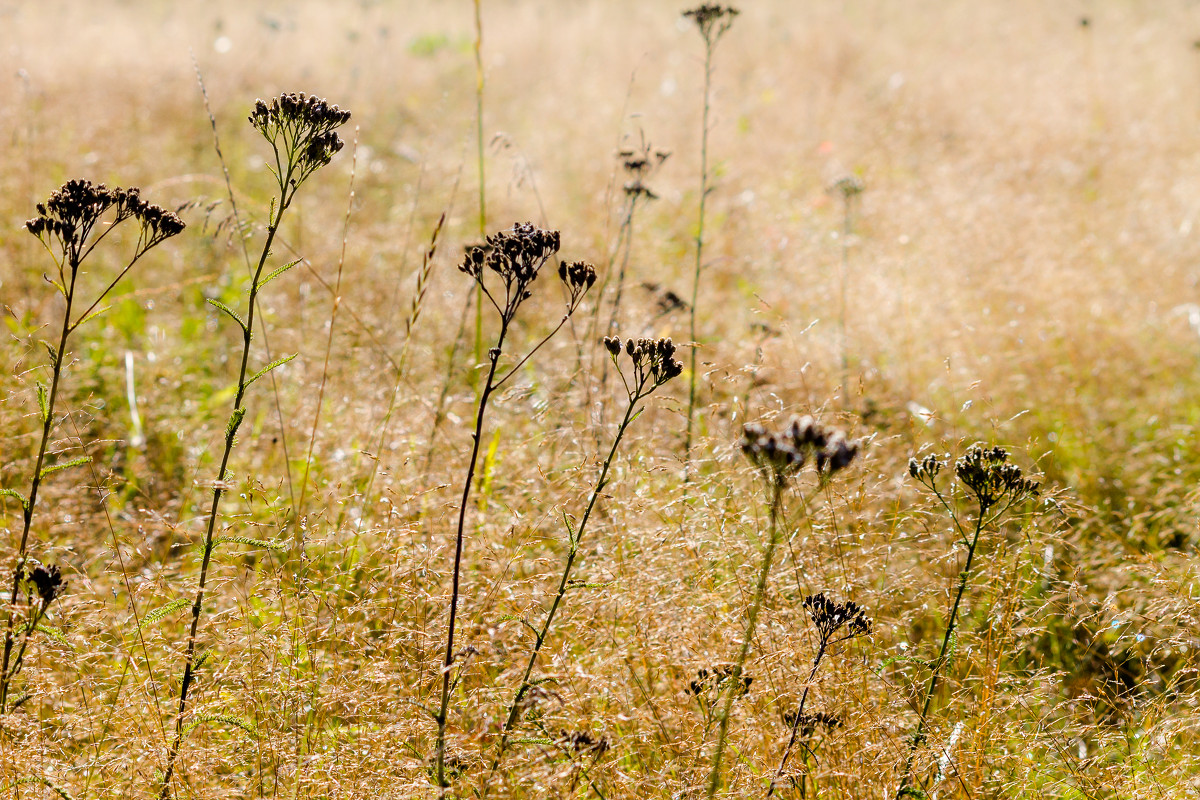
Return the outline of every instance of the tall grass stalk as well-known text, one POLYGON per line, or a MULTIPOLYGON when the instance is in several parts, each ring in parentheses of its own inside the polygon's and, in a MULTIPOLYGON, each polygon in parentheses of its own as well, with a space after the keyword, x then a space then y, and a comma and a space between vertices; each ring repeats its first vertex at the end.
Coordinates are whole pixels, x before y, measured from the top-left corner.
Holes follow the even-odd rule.
POLYGON ((56 472, 91 461, 87 456, 47 465, 47 453, 56 422, 57 405, 71 336, 80 326, 107 310, 101 305, 134 264, 152 248, 185 229, 181 220, 174 214, 140 199, 140 189, 112 189, 83 180, 73 180, 60 187, 45 203, 37 205, 37 216, 26 223, 24 228, 39 239, 55 263, 55 277, 45 276, 65 301, 56 345, 42 342, 49 356, 50 385, 38 382, 36 391, 41 427, 38 450, 27 495, 8 489, 0 494, 16 499, 22 506, 22 527, 9 597, 0 672, 0 716, 7 711, 10 687, 21 666, 29 638, 52 600, 61 592, 62 584, 57 567, 28 569, 30 531, 43 479, 56 472), (80 314, 77 308, 87 302, 79 297, 82 266, 100 242, 123 222, 133 218, 141 228, 131 259, 80 314), (23 583, 32 579, 41 603, 31 598, 31 609, 14 659, 17 632, 18 602, 23 583))
POLYGON ((272 280, 296 265, 298 261, 290 262, 263 276, 264 271, 284 214, 290 208, 301 185, 318 169, 328 164, 343 145, 335 130, 349 120, 350 114, 318 98, 297 94, 285 94, 267 104, 259 100, 248 120, 272 146, 275 162, 272 172, 277 182, 278 194, 272 205, 263 246, 250 282, 245 321, 232 309, 216 300, 208 301, 238 325, 242 335, 242 352, 232 411, 224 432, 224 445, 208 515, 199 576, 185 652, 174 736, 168 751, 159 796, 163 800, 170 796, 172 779, 185 733, 185 722, 189 692, 195 677, 197 640, 211 558, 215 545, 215 532, 222 495, 231 488, 228 467, 238 430, 246 414, 245 395, 251 383, 293 358, 286 357, 273 361, 253 374, 249 374, 249 359, 259 292, 272 280))
MULTIPOLYGON (((579 554, 579 549, 593 511, 600 496, 607 486, 609 472, 615 460, 618 448, 629 426, 645 408, 638 405, 661 386, 682 373, 683 365, 674 358, 675 347, 669 339, 630 339, 623 342, 616 336, 604 338, 604 344, 620 374, 626 393, 626 408, 579 523, 573 531, 565 517, 568 539, 568 552, 555 596, 536 637, 521 680, 510 704, 489 773, 489 778, 494 775, 506 751, 510 734, 518 719, 524 698, 532 686, 531 677, 560 606, 570 586, 570 579, 579 554), (618 360, 623 350, 632 362, 632 374, 627 377, 618 360)), ((486 782, 483 791, 486 796, 488 786, 486 782)))
POLYGON ((485 244, 469 247, 460 270, 473 279, 479 292, 497 312, 500 325, 495 345, 488 350, 489 367, 477 403, 471 451, 463 484, 457 522, 447 637, 442 669, 441 698, 435 718, 438 727, 434 761, 439 796, 444 796, 448 784, 446 778, 446 731, 452 682, 451 675, 455 659, 455 638, 466 515, 475 476, 486 414, 492 394, 517 373, 526 362, 566 324, 596 280, 595 268, 582 262, 561 263, 558 273, 568 292, 566 312, 557 326, 501 377, 496 376, 510 329, 521 305, 532 296, 532 286, 542 268, 559 251, 560 232, 543 230, 526 222, 488 237, 485 244), (494 288, 487 286, 491 280, 498 280, 500 285, 494 288))
POLYGON ((691 344, 687 421, 684 452, 685 466, 685 482, 690 476, 690 457, 694 434, 694 422, 696 402, 697 362, 697 348, 696 313, 703 257, 707 197, 709 192, 708 149, 709 123, 711 105, 711 86, 713 70, 713 57, 717 43, 728 30, 739 11, 731 7, 712 4, 705 4, 685 12, 684 16, 692 19, 698 27, 704 42, 705 49, 704 72, 704 93, 701 135, 700 189, 693 283, 689 319, 689 333, 691 344))

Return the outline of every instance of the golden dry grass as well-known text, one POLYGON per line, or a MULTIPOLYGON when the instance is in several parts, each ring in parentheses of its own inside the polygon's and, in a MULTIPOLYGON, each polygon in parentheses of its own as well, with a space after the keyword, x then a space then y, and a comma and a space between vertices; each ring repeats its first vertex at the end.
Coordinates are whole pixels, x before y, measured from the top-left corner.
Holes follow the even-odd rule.
MULTIPOLYGON (((946 687, 935 705, 920 772, 937 797, 1185 797, 1200 790, 1196 713, 1199 340, 1186 305, 1200 302, 1199 11, 1186 3, 794 2, 749 2, 717 51, 711 151, 715 176, 700 302, 701 417, 697 478, 684 493, 681 451, 687 396, 680 380, 656 396, 622 448, 577 576, 599 587, 572 591, 537 674, 550 679, 489 797, 701 797, 713 742, 711 720, 687 689, 698 668, 734 658, 756 578, 766 521, 761 489, 736 449, 742 422, 811 412, 865 440, 858 464, 806 507, 790 494, 787 530, 747 668, 755 680, 731 724, 725 797, 764 794, 813 658, 813 633, 799 602, 818 589, 869 607, 875 633, 829 655, 808 706, 845 719, 809 762, 820 797, 892 797, 928 671, 899 657, 933 658, 961 562, 944 513, 907 477, 907 458, 924 450, 958 452, 975 440, 1006 445, 1053 497, 985 539, 946 687), (864 180, 849 257, 851 397, 841 398, 836 326, 842 207, 825 188, 846 173, 864 180), (537 726, 606 737, 603 756, 565 759, 537 726), (953 735, 955 744, 940 784, 935 762, 953 735)), ((203 73, 240 209, 260 246, 270 187, 263 143, 244 121, 255 98, 308 90, 354 111, 346 149, 304 187, 276 257, 307 261, 268 289, 256 358, 298 351, 299 359, 254 389, 233 466, 239 484, 221 519, 231 535, 305 541, 303 562, 240 546, 220 551, 200 635, 208 656, 175 788, 178 798, 437 796, 429 780, 455 521, 477 385, 471 324, 451 364, 468 279, 455 269, 463 245, 477 239, 471 3, 117 3, 1 5, 0 295, 4 306, 0 487, 26 488, 37 444, 35 388, 58 301, 42 280, 46 254, 19 225, 54 188, 72 176, 142 187, 148 199, 184 211, 190 229, 141 263, 121 302, 76 341, 55 449, 94 456, 94 467, 54 475, 34 517, 33 556, 63 566, 71 585, 52 622, 63 638, 38 637, 17 683, 30 698, 2 720, 0 776, 8 796, 154 797, 172 725, 188 617, 184 610, 138 628, 136 619, 194 591, 207 493, 231 398, 237 342, 204 297, 240 298, 245 271, 189 50, 203 73), (447 211, 426 303, 404 357, 397 415, 377 448, 423 248, 447 211), (323 368, 353 164, 354 194, 329 371, 323 368), (326 385, 304 505, 299 486, 321 383, 326 385), (128 351, 146 443, 136 446, 126 390, 128 351), (380 469, 369 504, 361 494, 374 461, 380 469)), ((686 338, 684 312, 659 313, 650 283, 688 296, 697 206, 703 47, 674 3, 483 3, 489 230, 527 219, 562 230, 563 257, 607 265, 619 221, 618 146, 639 134, 674 153, 650 184, 662 196, 639 213, 621 333, 686 338)), ((531 641, 566 554, 563 514, 578 518, 617 419, 583 323, 560 335, 500 396, 485 433, 486 464, 469 520, 459 642, 473 647, 451 705, 451 747, 466 769, 454 792, 473 797, 531 641)), ((559 300, 548 279, 525 311, 517 340, 529 343, 558 320, 559 300)), ((0 565, 14 565, 21 509, 6 499, 0 565)))

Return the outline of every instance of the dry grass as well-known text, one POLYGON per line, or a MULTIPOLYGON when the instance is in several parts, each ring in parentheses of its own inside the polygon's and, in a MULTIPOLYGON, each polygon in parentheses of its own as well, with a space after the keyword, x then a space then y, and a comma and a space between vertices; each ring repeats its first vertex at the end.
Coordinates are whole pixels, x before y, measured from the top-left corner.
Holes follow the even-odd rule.
MULTIPOLYGON (((809 760, 808 796, 893 797, 929 671, 915 660, 935 657, 962 562, 943 510, 907 476, 908 457, 983 442, 1007 445, 1025 470, 1045 476, 1043 498, 982 542, 918 770, 937 797, 1182 797, 1199 792, 1196 569, 1200 342, 1184 305, 1200 302, 1199 11, 1184 3, 748 3, 716 53, 705 274, 698 306, 700 408, 689 489, 683 487, 684 381, 660 389, 621 447, 574 574, 594 587, 571 590, 535 674, 545 679, 489 797, 703 797, 716 726, 689 686, 699 669, 735 659, 768 528, 762 488, 736 447, 743 422, 810 412, 864 440, 861 458, 806 507, 788 493, 785 530, 746 667, 752 690, 734 703, 724 764, 725 797, 761 796, 782 754, 817 644, 801 601, 817 591, 868 607, 874 631, 827 654, 805 708, 843 718, 809 760), (838 327, 841 203, 826 188, 846 173, 862 178, 849 257, 849 398, 842 398, 838 327), (607 740, 604 754, 558 747, 560 729, 607 740), (937 759, 955 741, 936 787, 937 759)), ((238 340, 204 299, 242 297, 245 269, 188 49, 203 72, 239 206, 260 247, 273 183, 246 117, 255 99, 304 89, 354 111, 358 163, 331 361, 322 375, 350 183, 350 146, 309 181, 282 228, 276 258, 307 260, 267 289, 257 355, 301 354, 254 391, 233 463, 238 485, 221 511, 227 535, 305 542, 303 559, 238 545, 218 551, 200 634, 206 657, 174 786, 178 798, 436 796, 431 777, 455 526, 480 372, 466 361, 474 331, 450 364, 469 280, 455 269, 462 245, 476 241, 472 3, 118 3, 1 5, 0 295, 4 306, 0 488, 27 488, 37 445, 37 383, 57 299, 42 281, 46 254, 19 225, 66 178, 141 186, 147 199, 182 212, 190 228, 139 263, 109 314, 81 330, 67 371, 55 452, 93 455, 93 466, 50 476, 33 524, 33 556, 62 566, 70 586, 16 681, 29 698, 0 721, 0 780, 9 796, 153 797, 169 745, 190 616, 185 608, 138 628, 136 619, 194 592, 206 509, 237 370, 238 340), (406 320, 425 249, 442 213, 448 211, 422 314, 406 345, 406 320), (294 514, 321 381, 326 381, 303 516, 294 514), (398 411, 380 453, 375 446, 405 346, 398 411), (128 351, 145 443, 137 443, 126 393, 128 351), (368 507, 361 494, 374 460, 380 469, 368 507)), ((606 265, 621 221, 617 149, 640 132, 673 154, 649 182, 660 198, 640 208, 620 322, 623 336, 686 336, 687 311, 658 311, 661 290, 690 295, 698 184, 703 45, 674 4, 615 2, 484 4, 485 131, 506 134, 488 149, 489 229, 526 219, 562 231, 562 257, 606 265)), ((531 646, 567 554, 563 515, 579 518, 617 423, 619 392, 599 382, 603 350, 574 323, 495 397, 468 520, 457 642, 472 646, 450 704, 449 747, 465 771, 453 791, 474 797, 531 646)), ((559 321, 562 300, 547 275, 512 334, 522 348, 559 321)), ((21 525, 20 507, 4 498, 0 572, 9 581, 21 525)))

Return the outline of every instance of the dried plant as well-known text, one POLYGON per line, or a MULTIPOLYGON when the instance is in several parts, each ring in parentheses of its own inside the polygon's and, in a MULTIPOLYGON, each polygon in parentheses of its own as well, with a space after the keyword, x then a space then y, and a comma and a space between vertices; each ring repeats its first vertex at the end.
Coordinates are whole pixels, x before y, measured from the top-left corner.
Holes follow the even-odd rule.
MULTIPOLYGON (((768 788, 767 798, 773 795, 799 736, 804 740, 803 750, 806 756, 810 749, 807 743, 818 725, 831 730, 841 725, 840 719, 822 712, 815 715, 805 714, 805 708, 810 689, 822 661, 830 646, 869 635, 871 631, 871 622, 862 608, 852 601, 837 603, 830 600, 822 593, 805 597, 803 605, 818 633, 818 648, 797 709, 787 715, 792 721, 790 738, 774 777, 768 788)), ((802 796, 804 777, 802 774, 802 796)))
POLYGON ((932 493, 947 512, 959 537, 958 541, 967 551, 965 563, 958 577, 957 588, 947 621, 939 654, 930 663, 930 677, 921 708, 916 731, 912 737, 896 797, 921 797, 925 794, 912 784, 913 763, 918 750, 925 742, 927 721, 941 676, 956 638, 958 612, 967 588, 975 556, 983 530, 994 528, 1011 508, 1039 493, 1039 482, 1025 477, 1019 466, 1010 462, 1008 453, 1004 448, 975 445, 953 463, 953 473, 964 494, 973 499, 975 507, 974 521, 960 512, 955 501, 956 485, 944 489, 938 482, 939 475, 950 462, 949 456, 928 455, 921 460, 910 459, 909 475, 932 493))
POLYGON ((58 188, 45 203, 36 206, 38 216, 26 222, 24 227, 40 241, 55 262, 55 273, 45 277, 65 302, 57 344, 42 342, 49 356, 50 386, 37 382, 37 398, 42 428, 38 451, 27 495, 8 488, 0 493, 18 501, 22 507, 22 531, 13 573, 0 674, 0 716, 6 711, 12 681, 19 670, 28 640, 55 595, 48 598, 40 591, 48 573, 58 578, 58 567, 28 569, 28 551, 31 526, 43 480, 49 475, 90 461, 87 456, 47 465, 47 452, 57 420, 56 415, 60 386, 67 360, 71 335, 82 325, 107 310, 101 305, 136 262, 152 248, 183 231, 185 225, 175 214, 142 199, 138 188, 112 188, 85 180, 72 180, 58 188), (80 279, 85 261, 104 238, 129 219, 140 228, 132 255, 114 278, 92 299, 81 297, 80 279), (18 602, 22 583, 32 579, 39 588, 40 605, 30 604, 28 616, 20 626, 21 641, 16 662, 12 660, 19 615, 18 602), (87 303, 82 313, 77 309, 87 303))
POLYGON ((189 695, 195 677, 199 629, 212 553, 218 543, 215 534, 221 500, 224 494, 231 489, 229 463, 238 430, 246 414, 245 395, 252 383, 293 358, 289 356, 275 360, 250 374, 249 363, 259 293, 271 281, 296 265, 299 261, 287 263, 263 275, 284 214, 291 206, 300 187, 317 170, 327 165, 344 146, 336 130, 350 119, 350 113, 315 96, 289 92, 267 103, 258 99, 248 121, 266 139, 275 156, 272 170, 279 192, 273 199, 266 230, 266 237, 249 285, 245 317, 219 301, 210 299, 210 303, 234 322, 240 330, 242 341, 240 364, 232 410, 224 431, 224 447, 216 477, 212 484, 212 500, 208 514, 196 594, 191 607, 191 620, 185 653, 173 739, 167 753, 159 796, 164 800, 169 797, 177 759, 185 737, 189 695))
POLYGON ((459 269, 473 280, 480 293, 498 314, 499 326, 495 345, 487 352, 489 368, 478 398, 471 452, 461 494, 456 534, 451 596, 439 710, 434 716, 438 726, 436 748, 436 781, 442 796, 448 786, 445 768, 447 719, 452 682, 451 675, 455 659, 454 648, 466 514, 474 481, 488 403, 493 393, 505 383, 547 342, 565 325, 596 281, 595 268, 584 262, 561 262, 557 274, 567 290, 566 310, 558 325, 502 376, 498 377, 500 362, 511 327, 522 304, 532 296, 532 286, 547 262, 559 251, 560 232, 540 229, 530 223, 521 223, 487 237, 485 244, 469 247, 459 269))
POLYGON ((702 37, 705 49, 704 72, 704 98, 701 137, 700 189, 694 273, 689 321, 689 332, 691 343, 687 421, 684 452, 685 458, 685 481, 690 472, 690 455, 693 439, 693 430, 696 401, 697 353, 696 311, 703 260, 704 240, 707 198, 709 191, 708 147, 709 121, 711 106, 711 87, 713 68, 713 56, 718 42, 731 26, 739 11, 733 7, 716 4, 702 4, 696 8, 683 12, 683 16, 692 20, 697 26, 702 37))
MULTIPOLYGON (((769 523, 767 542, 738 655, 734 663, 732 677, 735 681, 741 676, 754 636, 779 538, 780 524, 783 513, 783 493, 795 480, 807 463, 812 463, 817 480, 817 491, 825 488, 834 477, 852 463, 859 451, 859 445, 847 439, 843 432, 828 429, 809 416, 799 418, 793 417, 780 432, 769 432, 762 425, 755 423, 745 425, 740 445, 743 453, 756 469, 766 488, 769 523)), ((727 694, 718 719, 718 730, 707 794, 709 800, 714 797, 721 784, 721 764, 726 741, 733 695, 727 694)))
POLYGON ((619 337, 609 336, 603 342, 622 380, 626 394, 626 408, 579 523, 574 530, 567 521, 568 551, 556 593, 541 627, 536 629, 536 637, 523 675, 509 707, 490 772, 494 774, 505 752, 511 731, 518 720, 523 699, 532 686, 531 677, 562 601, 573 584, 571 578, 579 553, 579 549, 594 509, 608 483, 610 470, 615 460, 618 448, 630 425, 645 408, 639 405, 659 388, 682 373, 683 364, 674 358, 675 348, 670 339, 628 339, 623 342, 619 337), (629 362, 628 371, 621 366, 624 360, 629 362))
POLYGON ((848 341, 846 328, 848 284, 849 280, 849 254, 851 243, 853 213, 853 207, 856 200, 865 190, 865 184, 857 176, 849 175, 840 178, 829 186, 829 192, 842 201, 843 223, 840 239, 841 243, 841 263, 839 293, 838 344, 841 369, 841 398, 844 405, 849 402, 848 388, 849 370, 848 341))

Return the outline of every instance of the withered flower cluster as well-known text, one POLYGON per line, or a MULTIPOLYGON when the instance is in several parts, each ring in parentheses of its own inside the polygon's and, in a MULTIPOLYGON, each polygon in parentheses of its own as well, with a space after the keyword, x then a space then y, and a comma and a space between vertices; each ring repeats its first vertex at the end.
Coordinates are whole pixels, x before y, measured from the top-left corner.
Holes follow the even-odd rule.
POLYGON ((850 464, 858 454, 859 443, 848 440, 843 432, 826 428, 810 416, 792 417, 781 432, 769 432, 760 423, 750 423, 744 426, 741 442, 742 451, 759 470, 775 480, 786 480, 796 475, 811 456, 821 481, 826 481, 850 464))
POLYGON ((861 179, 853 175, 846 175, 834 181, 828 188, 829 192, 838 196, 847 201, 860 194, 865 191, 865 185, 861 179))
MULTIPOLYGON (((510 322, 518 306, 532 295, 530 287, 545 264, 559 251, 561 234, 557 231, 543 230, 530 223, 518 223, 510 230, 501 231, 487 237, 485 244, 468 247, 460 270, 478 282, 496 307, 505 322, 510 322), (487 287, 485 278, 489 271, 499 276, 504 287, 503 303, 499 302, 487 287)), ((572 276, 567 274, 564 281, 572 276)))
POLYGON ((63 580, 59 566, 53 565, 49 566, 37 565, 29 575, 29 580, 32 584, 32 589, 41 601, 41 611, 44 612, 54 600, 61 596, 66 587, 67 582, 63 580))
POLYGON ((705 3, 693 9, 683 12, 683 17, 692 19, 698 27, 705 42, 711 45, 727 31, 740 11, 734 7, 705 3))
POLYGON ((607 751, 610 745, 606 737, 602 736, 596 736, 587 731, 572 731, 561 729, 555 732, 554 737, 558 744, 565 750, 570 750, 576 753, 592 754, 598 757, 607 751))
POLYGON ((741 696, 748 693, 753 677, 745 674, 739 674, 735 664, 719 664, 708 667, 701 667, 697 672, 697 677, 689 683, 688 692, 694 696, 699 697, 709 692, 719 692, 733 681, 735 696, 741 696))
POLYGON ((334 155, 342 149, 343 142, 334 130, 349 121, 352 113, 317 97, 300 93, 284 93, 268 103, 259 99, 248 119, 252 126, 261 133, 274 149, 276 158, 276 176, 282 188, 297 187, 316 170, 330 163, 334 155))
MULTIPOLYGON (((634 372, 632 381, 625 381, 631 396, 638 398, 647 395, 655 389, 681 374, 684 365, 673 357, 676 349, 670 338, 653 339, 645 338, 622 340, 617 336, 604 337, 604 345, 619 367, 618 358, 623 349, 633 363, 634 372)), ((622 370, 621 376, 626 379, 622 370)))
POLYGON ((597 276, 595 268, 591 265, 582 261, 567 262, 562 260, 558 272, 560 279, 567 287, 570 295, 569 305, 575 306, 585 293, 595 284, 597 276))
POLYGON ((800 713, 796 711, 786 711, 783 716, 784 723, 789 727, 795 727, 803 738, 809 738, 819 727, 830 731, 843 726, 842 720, 836 715, 820 712, 814 714, 800 713))
MULTIPOLYGON (((1040 486, 1036 480, 1025 478, 1020 467, 1009 462, 1009 454, 1004 448, 973 445, 965 454, 954 462, 954 472, 959 481, 974 495, 985 513, 1005 500, 1010 504, 1039 493, 1040 486)), ((941 457, 929 455, 921 460, 909 459, 909 473, 915 479, 932 489, 940 471, 949 463, 949 456, 941 457)))
POLYGON ((619 150, 618 156, 624 170, 629 177, 623 188, 626 196, 632 201, 642 198, 649 200, 657 199, 658 195, 648 187, 645 182, 665 161, 670 155, 669 151, 652 148, 650 144, 643 139, 639 147, 619 150))
POLYGON ((142 199, 138 188, 112 188, 86 180, 71 180, 54 192, 47 201, 36 206, 38 216, 25 222, 25 227, 49 249, 61 253, 61 265, 75 270, 98 241, 118 224, 132 217, 141 225, 141 232, 134 260, 164 240, 180 233, 186 227, 177 215, 142 199), (93 238, 103 217, 110 211, 114 214, 109 224, 93 238))
POLYGON ((869 635, 871 631, 871 621, 866 615, 864 609, 854 602, 836 603, 830 600, 822 593, 807 596, 803 602, 803 606, 808 612, 824 644, 869 635), (835 639, 838 633, 842 631, 843 627, 847 628, 842 636, 835 639))

